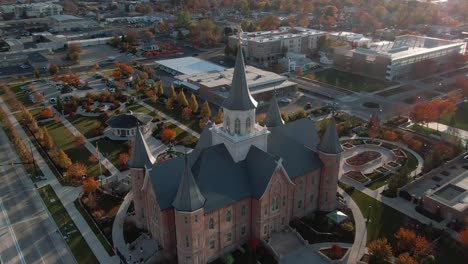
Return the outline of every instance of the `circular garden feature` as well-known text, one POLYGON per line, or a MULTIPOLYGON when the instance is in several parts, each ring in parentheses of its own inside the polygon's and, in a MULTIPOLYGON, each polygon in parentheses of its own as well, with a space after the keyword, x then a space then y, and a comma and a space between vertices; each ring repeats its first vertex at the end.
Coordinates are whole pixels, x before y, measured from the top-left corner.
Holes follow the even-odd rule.
POLYGON ((364 107, 376 109, 381 107, 380 104, 373 102, 364 102, 363 105, 364 107))
POLYGON ((365 164, 375 160, 381 157, 381 155, 379 152, 375 151, 364 151, 347 159, 346 161, 349 165, 354 166, 361 166, 365 164))

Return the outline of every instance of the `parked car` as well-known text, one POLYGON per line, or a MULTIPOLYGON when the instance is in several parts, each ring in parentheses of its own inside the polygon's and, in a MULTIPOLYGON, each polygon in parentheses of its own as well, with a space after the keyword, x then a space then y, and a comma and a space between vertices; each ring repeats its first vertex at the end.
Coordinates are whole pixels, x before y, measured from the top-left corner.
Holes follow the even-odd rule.
POLYGON ((102 79, 103 77, 100 73, 96 73, 95 75, 94 73, 94 78, 97 79, 102 79))
POLYGON ((311 102, 307 102, 304 108, 307 109, 311 109, 312 107, 312 106, 311 102))
POLYGON ((102 77, 104 78, 101 78, 101 82, 104 83, 108 82, 110 80, 106 77, 102 77))
POLYGON ((291 103, 292 101, 292 99, 288 98, 282 98, 278 101, 285 103, 291 103))
POLYGON ((29 69, 31 66, 27 64, 23 64, 19 66, 21 67, 19 68, 25 69, 29 69))

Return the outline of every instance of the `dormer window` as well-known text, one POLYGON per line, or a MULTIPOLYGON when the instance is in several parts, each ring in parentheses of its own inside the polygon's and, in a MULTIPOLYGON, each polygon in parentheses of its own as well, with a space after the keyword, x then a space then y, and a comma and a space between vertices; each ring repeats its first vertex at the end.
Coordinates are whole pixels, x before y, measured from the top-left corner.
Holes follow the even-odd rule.
POLYGON ((240 129, 241 131, 240 126, 240 121, 237 117, 235 120, 235 129, 234 133, 238 135, 240 135, 240 129))
POLYGON ((230 121, 229 117, 226 117, 226 129, 225 127, 226 131, 230 132, 230 121))

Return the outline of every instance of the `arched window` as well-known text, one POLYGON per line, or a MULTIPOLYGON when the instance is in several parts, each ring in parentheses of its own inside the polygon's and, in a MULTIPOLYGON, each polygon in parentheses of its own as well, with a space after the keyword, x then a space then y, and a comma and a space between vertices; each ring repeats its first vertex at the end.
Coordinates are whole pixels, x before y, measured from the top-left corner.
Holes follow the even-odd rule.
POLYGON ((209 229, 214 229, 214 219, 212 218, 210 218, 209 223, 209 229))
POLYGON ((240 126, 240 121, 237 117, 235 120, 235 129, 234 133, 236 134, 240 134, 240 129, 241 131, 240 126))
POLYGON ((225 127, 226 131, 230 132, 230 121, 229 117, 226 117, 226 129, 225 127))
POLYGON ((246 120, 246 129, 247 133, 250 133, 251 131, 251 120, 249 116, 246 120))
POLYGON ((226 220, 227 222, 231 222, 231 210, 228 210, 226 213, 226 220))
POLYGON ((245 216, 246 212, 246 208, 245 205, 242 205, 241 212, 241 216, 245 216))
POLYGON ((304 186, 303 187, 303 183, 301 180, 298 184, 299 190, 302 191, 304 186))

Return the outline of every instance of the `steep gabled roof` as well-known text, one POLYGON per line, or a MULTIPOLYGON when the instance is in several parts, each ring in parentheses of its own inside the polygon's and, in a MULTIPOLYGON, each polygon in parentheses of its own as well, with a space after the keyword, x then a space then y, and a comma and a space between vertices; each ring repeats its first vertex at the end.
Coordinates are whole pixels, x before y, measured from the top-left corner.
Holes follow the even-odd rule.
POLYGON ((210 129, 212 126, 212 122, 210 121, 208 121, 203 129, 202 134, 201 132, 200 138, 196 145, 195 150, 201 150, 205 148, 210 147, 212 144, 212 137, 210 129))
POLYGON ((135 137, 134 144, 130 157, 130 159, 127 165, 131 168, 144 168, 146 164, 149 168, 153 164, 154 164, 156 159, 154 157, 149 149, 147 144, 138 126, 136 130, 137 132, 135 137))
POLYGON ((277 127, 283 125, 284 123, 283 119, 282 119, 280 110, 278 105, 277 100, 275 95, 274 94, 270 102, 270 105, 266 114, 266 117, 263 122, 265 126, 270 127, 277 127))
POLYGON ((190 167, 187 161, 187 156, 185 155, 184 167, 179 185, 178 190, 172 204, 175 209, 179 211, 188 212, 192 212, 201 208, 204 206, 206 199, 202 194, 194 178, 190 167))
POLYGON ((252 194, 255 198, 260 199, 266 189, 277 166, 277 161, 274 156, 257 148, 256 146, 252 145, 247 155, 245 160, 246 164, 246 168, 248 172, 249 178, 252 194))
POLYGON ((315 151, 320 141, 315 125, 314 121, 308 118, 301 118, 303 119, 296 120, 288 123, 282 126, 276 127, 270 130, 274 133, 279 133, 287 137, 292 140, 297 142, 315 151))
POLYGON ((243 57, 242 46, 238 44, 238 49, 235 67, 234 70, 232 83, 230 88, 230 92, 228 98, 224 102, 222 106, 227 109, 232 110, 248 110, 256 108, 257 102, 253 98, 250 93, 246 78, 245 69, 244 59, 243 57))
POLYGON ((342 152, 343 150, 341 145, 339 139, 338 133, 336 127, 336 122, 334 117, 333 116, 330 120, 326 131, 322 138, 321 142, 318 149, 323 152, 325 153, 332 154, 337 154, 342 152))

